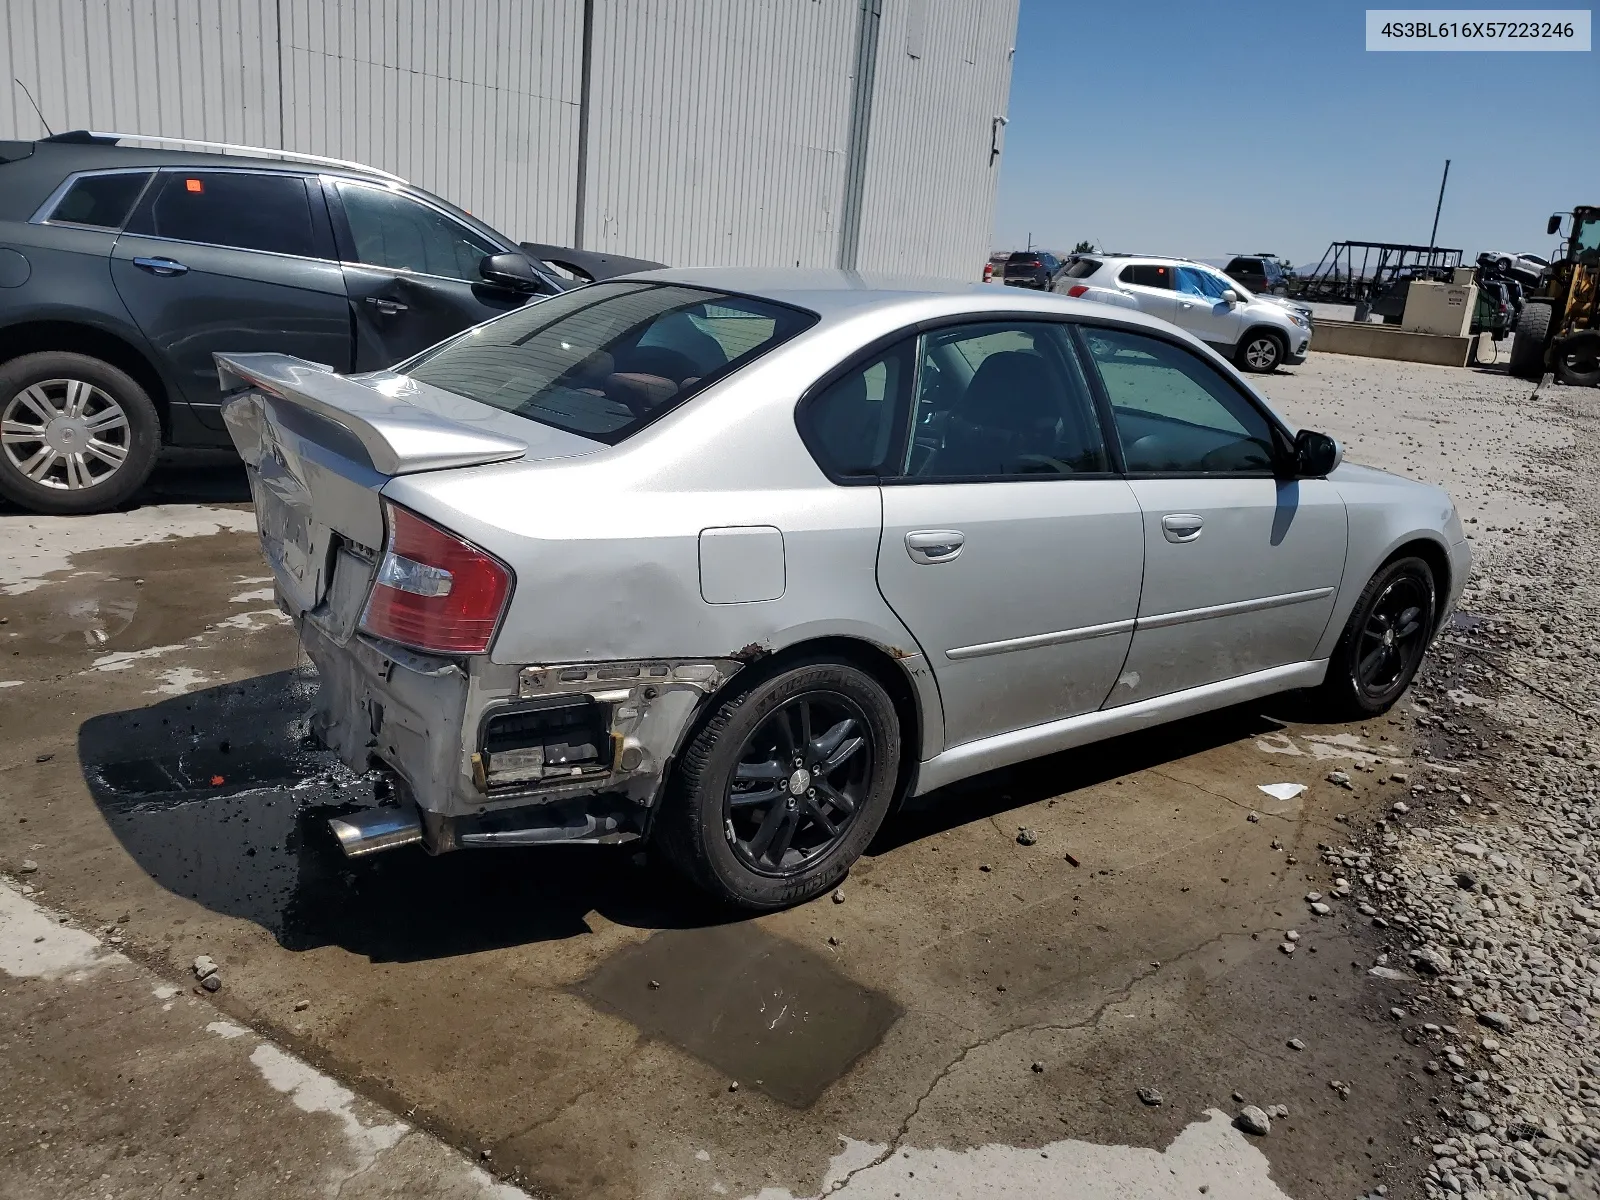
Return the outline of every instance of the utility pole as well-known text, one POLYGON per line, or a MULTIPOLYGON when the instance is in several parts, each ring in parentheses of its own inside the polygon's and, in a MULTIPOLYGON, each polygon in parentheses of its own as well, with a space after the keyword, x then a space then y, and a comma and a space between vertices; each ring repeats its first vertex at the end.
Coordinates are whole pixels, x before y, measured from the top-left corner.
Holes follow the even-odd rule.
POLYGON ((1439 221, 1451 160, 1446 159, 1436 209, 1429 245, 1431 264, 1432 252, 1436 247, 1437 229, 1439 221))
POLYGON ((1027 240, 1026 251, 1031 252, 1032 248, 1032 239, 1031 230, 1027 234, 1027 240))

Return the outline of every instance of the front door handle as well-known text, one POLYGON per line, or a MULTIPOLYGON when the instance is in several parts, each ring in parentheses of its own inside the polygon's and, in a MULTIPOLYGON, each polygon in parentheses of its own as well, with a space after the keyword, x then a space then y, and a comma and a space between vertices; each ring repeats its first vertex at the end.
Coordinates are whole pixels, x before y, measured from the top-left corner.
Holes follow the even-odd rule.
POLYGON ((382 315, 394 315, 406 311, 408 306, 401 302, 369 295, 366 299, 366 303, 375 307, 382 315))
POLYGON ((189 269, 186 265, 171 259, 163 257, 150 258, 146 257, 136 257, 132 260, 134 265, 155 275, 167 277, 185 274, 189 269))
POLYGON ((1178 543, 1193 542, 1199 538, 1203 530, 1203 517, 1193 514, 1168 514, 1161 519, 1164 536, 1169 542, 1178 543))
POLYGON ((952 530, 925 530, 909 532, 905 536, 905 544, 910 558, 918 564, 933 565, 951 561, 958 557, 964 544, 964 533, 952 530))

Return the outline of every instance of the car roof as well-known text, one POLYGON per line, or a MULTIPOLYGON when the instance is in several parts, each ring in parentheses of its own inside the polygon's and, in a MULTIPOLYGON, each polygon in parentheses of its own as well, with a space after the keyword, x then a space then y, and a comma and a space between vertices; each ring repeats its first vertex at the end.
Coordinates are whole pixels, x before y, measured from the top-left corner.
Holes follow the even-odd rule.
POLYGON ((1082 257, 1102 260, 1108 265, 1113 262, 1125 265, 1141 263, 1152 263, 1164 265, 1178 265, 1205 268, 1213 271, 1222 269, 1200 261, 1168 256, 1122 253, 1087 255, 1082 257))
POLYGON ((852 318, 868 311, 888 312, 900 308, 907 321, 973 314, 1038 313, 1042 315, 1074 316, 1174 332, 1173 327, 1139 312, 1071 298, 1058 293, 996 287, 969 281, 825 269, 712 267, 708 268, 670 268, 622 277, 628 279, 672 283, 743 295, 810 311, 827 323, 852 318))

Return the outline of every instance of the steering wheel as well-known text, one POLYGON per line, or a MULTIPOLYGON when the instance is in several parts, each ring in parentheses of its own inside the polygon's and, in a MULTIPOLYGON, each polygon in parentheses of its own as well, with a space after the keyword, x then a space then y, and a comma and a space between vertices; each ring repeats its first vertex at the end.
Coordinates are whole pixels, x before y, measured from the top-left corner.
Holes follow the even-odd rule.
MULTIPOLYGON (((1015 462, 1019 467, 1025 465, 1037 465, 1046 466, 1061 474, 1069 474, 1074 473, 1072 467, 1062 460, 1048 455, 1030 453, 1016 456, 1015 462)), ((1022 470, 1016 473, 1030 473, 1022 470)))

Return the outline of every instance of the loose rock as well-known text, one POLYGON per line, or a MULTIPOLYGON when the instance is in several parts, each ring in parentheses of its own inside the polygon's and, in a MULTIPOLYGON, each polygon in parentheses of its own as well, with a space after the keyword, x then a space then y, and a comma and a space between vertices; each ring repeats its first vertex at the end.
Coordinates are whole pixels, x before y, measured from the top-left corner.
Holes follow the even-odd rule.
POLYGON ((1034 846, 1037 842, 1037 834, 1031 829, 1027 827, 1019 827, 1016 837, 1017 843, 1024 846, 1034 846))
POLYGON ((1153 1087, 1146 1086, 1138 1088, 1136 1093, 1139 1100, 1147 1106, 1153 1107, 1162 1105, 1164 1098, 1161 1092, 1153 1087))
POLYGON ((1271 1129, 1270 1119, 1262 1109, 1253 1105, 1249 1105, 1240 1110, 1235 1119, 1235 1125, 1245 1133, 1257 1136, 1267 1136, 1271 1129))

